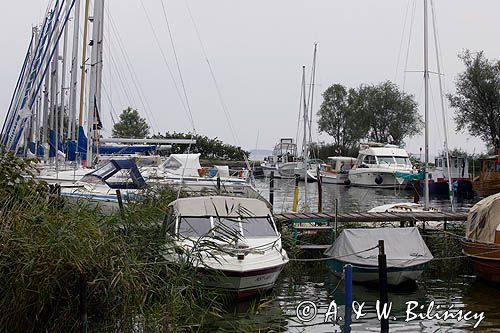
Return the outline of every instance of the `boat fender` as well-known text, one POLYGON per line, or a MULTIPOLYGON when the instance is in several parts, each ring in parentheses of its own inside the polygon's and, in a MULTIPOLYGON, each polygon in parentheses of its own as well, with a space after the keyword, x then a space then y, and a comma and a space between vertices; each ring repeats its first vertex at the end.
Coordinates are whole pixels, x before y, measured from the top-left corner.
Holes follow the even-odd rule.
POLYGON ((344 182, 344 184, 348 186, 351 185, 351 181, 348 179, 347 178, 344 182))
POLYGON ((375 182, 378 186, 379 185, 383 183, 383 179, 381 175, 377 175, 377 177, 375 178, 375 182))

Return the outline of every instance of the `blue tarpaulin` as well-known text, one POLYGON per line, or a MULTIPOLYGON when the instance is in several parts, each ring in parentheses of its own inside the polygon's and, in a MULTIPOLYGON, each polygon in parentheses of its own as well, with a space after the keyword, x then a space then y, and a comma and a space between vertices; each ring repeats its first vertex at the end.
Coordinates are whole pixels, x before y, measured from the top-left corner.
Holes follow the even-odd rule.
POLYGON ((152 145, 145 145, 123 146, 118 146, 100 145, 99 148, 99 153, 104 155, 117 154, 130 154, 142 152, 154 152, 156 148, 156 146, 152 145))
POLYGON ((78 150, 77 150, 80 154, 81 160, 86 160, 87 154, 87 138, 85 134, 84 130, 82 126, 80 126, 78 132, 78 150))

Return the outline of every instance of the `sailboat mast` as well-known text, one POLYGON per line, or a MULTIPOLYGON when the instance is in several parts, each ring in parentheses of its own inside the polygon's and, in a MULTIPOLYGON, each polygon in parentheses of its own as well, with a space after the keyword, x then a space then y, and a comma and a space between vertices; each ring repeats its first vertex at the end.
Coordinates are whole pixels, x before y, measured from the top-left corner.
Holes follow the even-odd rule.
POLYGON ((428 127, 429 99, 429 89, 428 48, 428 11, 427 13, 428 5, 428 1, 424 0, 424 88, 425 92, 424 99, 424 115, 425 127, 424 131, 425 135, 425 155, 424 170, 425 174, 424 193, 424 209, 427 210, 429 209, 429 175, 428 171, 429 155, 429 132, 428 127))
POLYGON ((89 84, 89 104, 87 119, 87 133, 88 137, 87 150, 87 165, 92 167, 93 161, 93 142, 97 139, 96 124, 96 110, 99 110, 100 93, 99 89, 101 88, 100 81, 102 77, 102 65, 101 61, 102 53, 102 26, 104 10, 104 0, 96 0, 94 3, 93 27, 91 61, 89 84))
POLYGON ((437 27, 435 15, 434 5, 432 0, 431 1, 432 18, 433 26, 433 33, 437 66, 439 87, 440 91, 440 101, 442 114, 444 134, 444 147, 445 157, 447 162, 448 184, 449 195, 452 211, 454 211, 454 204, 452 183, 451 164, 449 153, 448 138, 448 131, 446 115, 445 111, 446 111, 445 107, 443 89, 441 68, 439 56, 439 47, 437 33, 437 27))
POLYGON ((68 137, 71 141, 76 139, 76 105, 77 89, 78 81, 77 77, 78 65, 78 53, 79 49, 78 46, 80 18, 80 0, 76 0, 75 4, 74 19, 73 41, 72 48, 71 73, 70 85, 69 106, 69 122, 68 137))
POLYGON ((302 81, 303 109, 303 120, 304 124, 303 143, 303 161, 304 183, 305 181, 304 190, 304 198, 305 204, 304 206, 306 210, 308 205, 307 176, 307 170, 308 148, 307 138, 308 116, 308 110, 306 97, 305 70, 305 66, 302 67, 303 77, 302 81))
MULTIPOLYGON (((87 50, 87 39, 88 31, 89 9, 89 4, 90 0, 85 0, 84 28, 82 46, 82 54, 81 77, 80 84, 81 86, 80 93, 79 116, 79 127, 81 128, 83 125, 84 98, 85 90, 86 62, 87 54, 86 56, 87 50)), ((86 165, 86 159, 85 162, 81 161, 86 165)))

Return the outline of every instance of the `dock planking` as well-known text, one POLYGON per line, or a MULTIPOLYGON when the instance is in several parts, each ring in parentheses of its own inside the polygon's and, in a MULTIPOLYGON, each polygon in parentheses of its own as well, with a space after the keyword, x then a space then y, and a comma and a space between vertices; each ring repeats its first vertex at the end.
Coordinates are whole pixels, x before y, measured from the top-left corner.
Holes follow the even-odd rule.
MULTIPOLYGON (((356 213, 352 212, 350 213, 339 213, 336 220, 340 223, 347 223, 354 222, 358 223, 369 222, 401 222, 424 221, 467 221, 467 213, 463 212, 368 212, 356 213)), ((274 214, 275 220, 282 222, 291 221, 289 220, 296 219, 324 218, 335 221, 335 213, 310 213, 306 214, 298 213, 285 213, 281 214, 274 214)))

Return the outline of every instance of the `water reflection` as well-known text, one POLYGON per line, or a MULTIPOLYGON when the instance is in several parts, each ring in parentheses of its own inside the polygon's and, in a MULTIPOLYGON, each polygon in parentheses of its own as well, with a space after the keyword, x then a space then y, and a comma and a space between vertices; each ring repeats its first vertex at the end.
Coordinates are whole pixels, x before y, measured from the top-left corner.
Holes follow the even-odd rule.
MULTIPOLYGON (((339 305, 339 316, 344 316, 344 283, 335 277, 326 267, 323 262, 309 262, 311 263, 289 265, 281 275, 271 297, 230 306, 235 312, 222 320, 219 329, 224 326, 233 328, 238 331, 347 332, 341 323, 324 322, 326 311, 333 300, 339 305), (296 315, 296 308, 302 301, 310 301, 317 305, 318 315, 312 320, 305 323, 299 321, 296 315)), ((465 321, 428 319, 405 322, 407 306, 406 302, 413 301, 426 306, 433 301, 443 309, 461 310, 485 313, 485 318, 478 328, 483 331, 500 331, 500 289, 498 285, 492 285, 476 279, 467 261, 461 258, 431 262, 413 290, 390 290, 389 299, 392 304, 390 332, 435 332, 448 331, 452 332, 471 331, 475 321, 465 321)), ((414 200, 412 191, 357 188, 324 184, 323 189, 323 207, 326 212, 333 212, 335 199, 338 199, 339 212, 367 211, 377 205, 414 200)), ((376 314, 375 303, 380 294, 376 288, 354 284, 353 289, 353 300, 364 303, 364 317, 356 319, 354 315, 351 327, 352 332, 380 332, 380 324, 376 314)), ((434 257, 444 257, 460 255, 460 245, 456 238, 434 233, 423 235, 434 257)), ((288 211, 292 208, 294 180, 275 180, 275 212, 288 211)), ((310 182, 307 186, 309 194, 309 206, 315 210, 317 197, 317 184, 310 182)), ((442 210, 450 210, 449 201, 445 198, 432 198, 431 205, 442 210)), ((477 199, 456 201, 457 210, 465 210, 471 207, 477 199)), ((258 180, 257 187, 263 195, 268 197, 268 184, 266 180, 258 180)), ((300 188, 302 205, 305 184, 301 183, 300 188)), ((463 234, 463 226, 459 225, 456 232, 463 234)))

